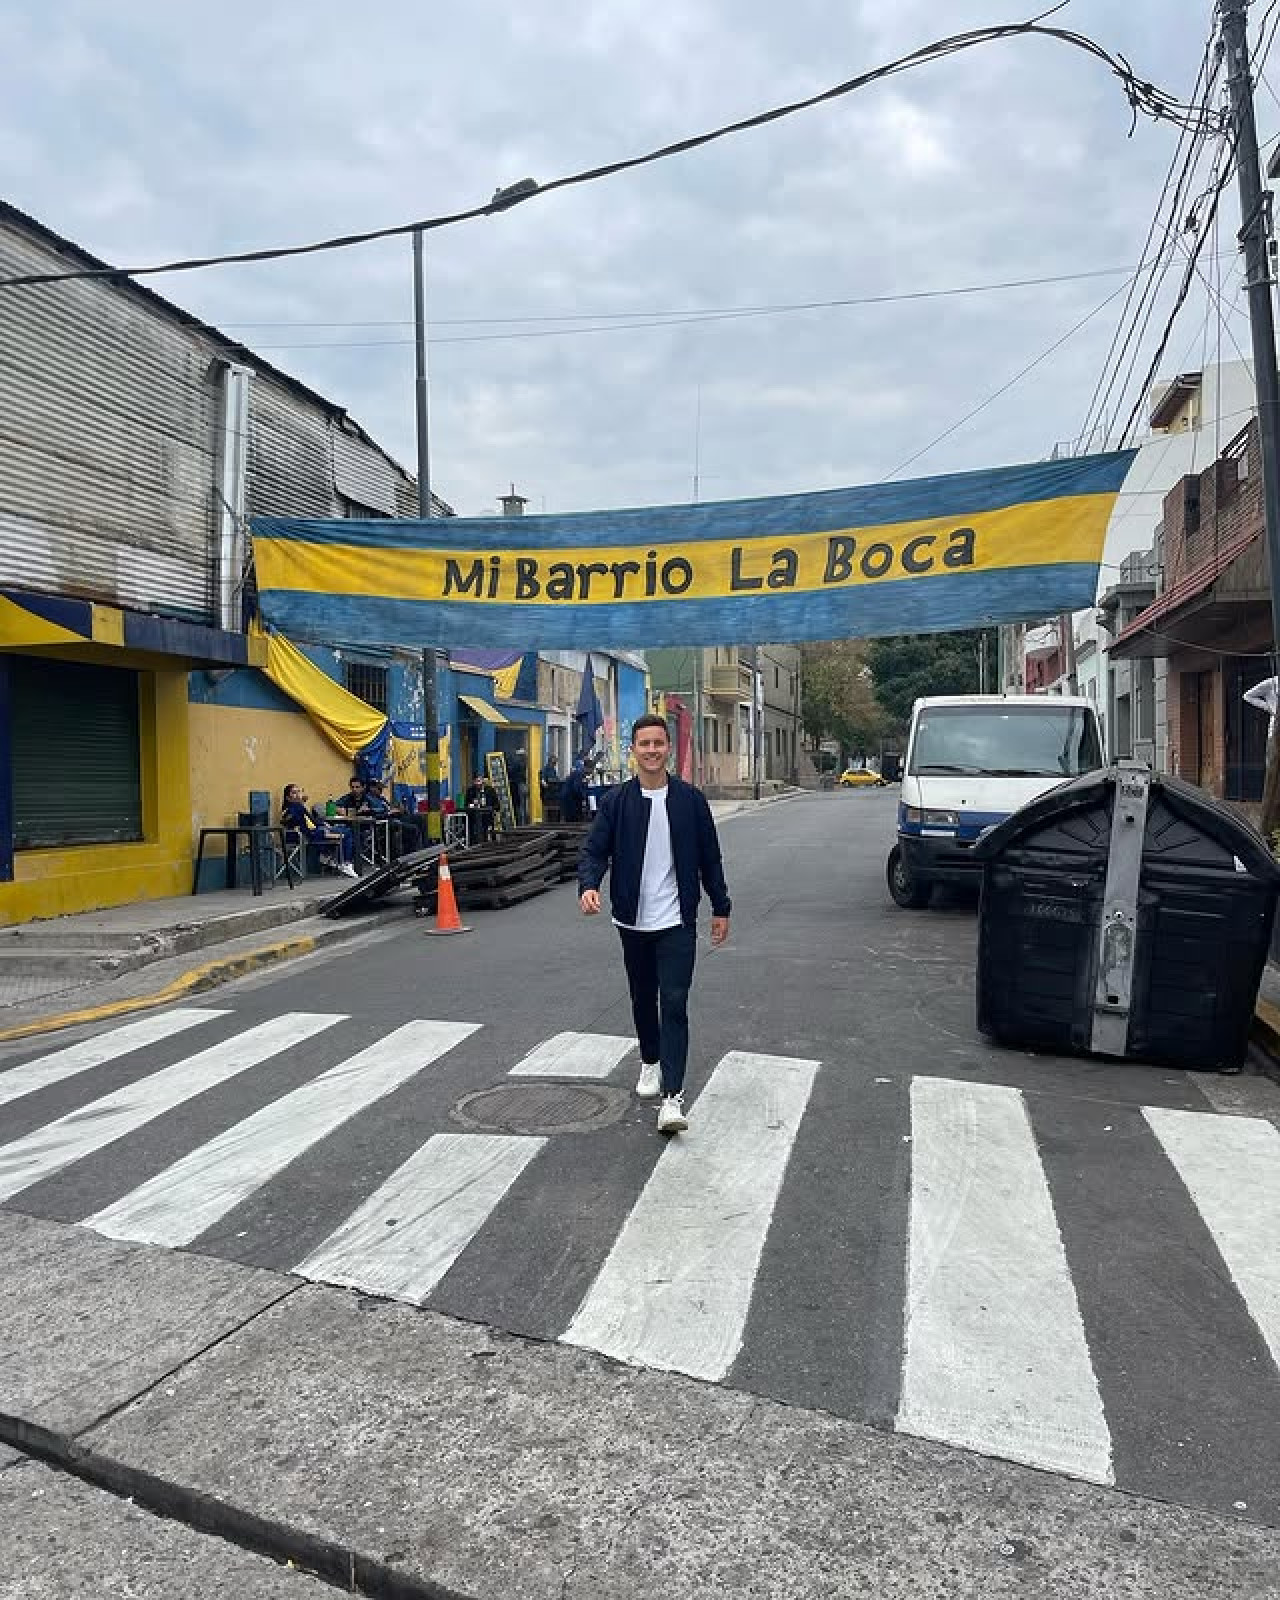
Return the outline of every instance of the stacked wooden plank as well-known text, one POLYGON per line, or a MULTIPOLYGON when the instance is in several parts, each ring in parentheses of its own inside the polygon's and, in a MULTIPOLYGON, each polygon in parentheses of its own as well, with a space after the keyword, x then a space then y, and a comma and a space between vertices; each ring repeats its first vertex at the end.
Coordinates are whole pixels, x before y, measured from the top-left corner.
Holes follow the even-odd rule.
POLYGON ((560 861, 555 839, 545 829, 524 829, 499 835, 496 839, 450 856, 450 870, 459 909, 500 909, 520 902, 555 886, 560 880, 560 861))
POLYGON ((574 823, 560 822, 517 829, 504 835, 508 839, 536 837, 553 840, 559 868, 559 882, 576 879, 578 855, 590 826, 590 822, 574 823))

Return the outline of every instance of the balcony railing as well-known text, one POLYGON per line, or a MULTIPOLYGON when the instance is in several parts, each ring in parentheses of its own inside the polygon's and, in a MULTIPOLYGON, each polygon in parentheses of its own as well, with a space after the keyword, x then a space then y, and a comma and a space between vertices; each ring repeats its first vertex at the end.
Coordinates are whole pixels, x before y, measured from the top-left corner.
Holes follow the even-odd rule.
POLYGON ((711 696, 732 698, 736 700, 740 698, 750 699, 750 670, 737 664, 713 665, 708 669, 705 692, 711 696))

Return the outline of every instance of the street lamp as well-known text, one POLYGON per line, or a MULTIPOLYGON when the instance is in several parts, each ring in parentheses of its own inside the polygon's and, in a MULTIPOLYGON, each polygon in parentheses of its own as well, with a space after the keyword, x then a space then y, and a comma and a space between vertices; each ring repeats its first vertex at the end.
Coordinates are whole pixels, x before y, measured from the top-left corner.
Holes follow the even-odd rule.
MULTIPOLYGON (((432 515, 430 477, 427 348, 425 300, 425 257, 423 229, 417 228, 413 233, 415 353, 415 401, 419 518, 427 521, 432 515)), ((428 837, 433 841, 441 840, 438 681, 438 651, 432 646, 422 647, 424 750, 427 786, 428 837)), ((486 210, 493 213, 506 210, 538 192, 540 186, 533 178, 526 178, 496 191, 486 210)))
MULTIPOLYGON (((415 398, 419 516, 429 520, 432 515, 429 446, 429 419, 425 293, 425 255, 422 229, 415 229, 413 235, 415 344, 415 398)), ((427 819, 428 837, 433 843, 441 840, 437 650, 432 646, 423 646, 422 653, 424 751, 427 791, 427 819)))

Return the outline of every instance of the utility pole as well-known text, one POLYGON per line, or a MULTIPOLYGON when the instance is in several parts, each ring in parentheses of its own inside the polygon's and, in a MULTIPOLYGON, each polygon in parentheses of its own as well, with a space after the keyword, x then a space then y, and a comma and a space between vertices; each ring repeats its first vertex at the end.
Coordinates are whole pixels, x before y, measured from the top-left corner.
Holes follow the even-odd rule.
MULTIPOLYGON (((1241 212, 1240 240, 1244 254, 1257 397, 1263 492, 1265 537, 1269 563, 1274 639, 1280 636, 1280 381, 1278 377, 1272 292, 1270 194, 1262 188, 1247 35, 1247 0, 1220 0, 1222 42, 1226 59, 1234 129, 1241 212)), ((1269 742, 1261 821, 1262 832, 1269 840, 1280 821, 1280 744, 1274 731, 1269 742)))
POLYGON ((752 748, 751 753, 751 763, 753 798, 758 801, 761 796, 761 754, 763 711, 763 688, 759 666, 759 644, 751 644, 749 651, 749 657, 752 682, 751 731, 752 748))
MULTIPOLYGON (((422 229, 413 232, 415 343, 415 397, 419 515, 422 520, 432 517, 428 416, 428 393, 424 245, 422 229)), ((428 836, 433 842, 441 839, 437 653, 433 647, 424 646, 422 652, 424 747, 427 786, 428 836)))

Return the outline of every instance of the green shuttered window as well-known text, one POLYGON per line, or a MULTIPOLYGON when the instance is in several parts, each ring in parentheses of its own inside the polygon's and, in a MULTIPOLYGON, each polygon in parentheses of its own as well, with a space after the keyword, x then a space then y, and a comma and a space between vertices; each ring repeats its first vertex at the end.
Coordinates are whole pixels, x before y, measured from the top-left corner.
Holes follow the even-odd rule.
POLYGON ((143 836, 139 744, 139 675, 133 671, 19 656, 11 662, 11 691, 14 839, 16 849, 141 840, 143 836))

